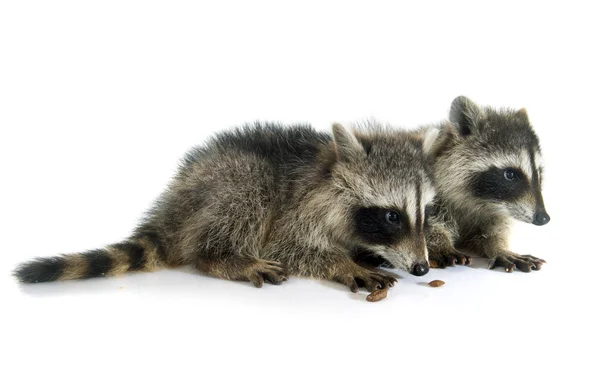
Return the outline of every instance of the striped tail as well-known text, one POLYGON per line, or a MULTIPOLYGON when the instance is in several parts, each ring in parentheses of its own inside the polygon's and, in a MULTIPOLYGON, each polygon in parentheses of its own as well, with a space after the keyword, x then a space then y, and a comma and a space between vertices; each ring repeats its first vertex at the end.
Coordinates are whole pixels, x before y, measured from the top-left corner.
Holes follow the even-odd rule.
POLYGON ((132 238, 123 242, 111 245, 103 249, 97 249, 81 253, 67 254, 45 258, 38 258, 21 264, 15 269, 14 274, 21 283, 31 283, 48 282, 60 280, 85 279, 89 278, 111 276, 136 271, 152 271, 165 267, 165 252, 153 236, 132 238))

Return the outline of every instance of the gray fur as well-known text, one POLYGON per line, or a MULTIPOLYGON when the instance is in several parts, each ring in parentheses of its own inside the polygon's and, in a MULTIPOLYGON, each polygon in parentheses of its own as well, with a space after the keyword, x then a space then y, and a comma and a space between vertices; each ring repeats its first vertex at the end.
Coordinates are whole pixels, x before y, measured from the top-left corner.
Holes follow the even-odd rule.
MULTIPOLYGON (((135 270, 147 270, 165 266, 191 265, 202 272, 224 279, 252 281, 259 288, 264 281, 277 284, 287 279, 288 274, 336 281, 348 285, 354 292, 360 285, 370 290, 393 285, 395 277, 358 266, 351 257, 358 248, 376 252, 399 268, 410 270, 417 264, 427 265, 427 252, 423 230, 424 207, 433 197, 433 168, 423 148, 423 139, 417 135, 378 128, 364 129, 354 133, 337 124, 333 126, 333 136, 315 131, 307 126, 287 126, 257 124, 218 134, 204 146, 193 149, 185 158, 179 172, 128 241, 97 252, 95 261, 104 268, 92 272, 85 253, 63 257, 58 265, 41 260, 21 266, 16 272, 22 281, 37 281, 64 279, 60 274, 69 274, 69 279, 85 278, 90 274, 100 276, 135 270), (387 208, 407 214, 406 233, 387 243, 365 241, 357 235, 353 214, 357 209, 367 207, 387 208), (67 272, 58 267, 68 267, 69 257, 80 261, 67 272), (52 268, 56 276, 39 277, 38 272, 52 268), (148 259, 141 254, 152 256, 152 267, 147 266, 148 259), (134 266, 127 258, 136 258, 134 266), (119 263, 121 271, 113 269, 119 263)), ((426 148, 432 147, 428 137, 426 148)))
POLYGON ((544 261, 535 257, 518 255, 507 248, 512 218, 540 225, 549 222, 541 193, 542 179, 542 156, 538 138, 531 126, 525 110, 496 109, 479 106, 466 97, 457 97, 452 104, 449 121, 439 126, 440 133, 432 151, 435 158, 435 179, 437 195, 427 234, 427 242, 432 266, 444 267, 458 262, 464 264, 470 260, 464 253, 490 258, 490 267, 502 266, 509 272, 516 268, 527 272, 540 269, 544 261), (499 176, 512 168, 520 174, 517 180, 510 181, 499 176))

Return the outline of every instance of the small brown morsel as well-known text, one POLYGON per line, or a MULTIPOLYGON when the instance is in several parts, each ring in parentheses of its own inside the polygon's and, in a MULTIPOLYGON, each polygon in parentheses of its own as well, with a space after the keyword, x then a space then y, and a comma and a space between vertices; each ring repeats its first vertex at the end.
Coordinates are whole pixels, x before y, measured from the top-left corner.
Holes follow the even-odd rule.
POLYGON ((382 289, 378 289, 374 291, 367 296, 366 300, 370 302, 376 302, 386 298, 387 296, 388 288, 384 288, 382 289))
POLYGON ((431 287, 440 287, 444 285, 445 283, 444 281, 440 280, 434 280, 428 283, 431 287))

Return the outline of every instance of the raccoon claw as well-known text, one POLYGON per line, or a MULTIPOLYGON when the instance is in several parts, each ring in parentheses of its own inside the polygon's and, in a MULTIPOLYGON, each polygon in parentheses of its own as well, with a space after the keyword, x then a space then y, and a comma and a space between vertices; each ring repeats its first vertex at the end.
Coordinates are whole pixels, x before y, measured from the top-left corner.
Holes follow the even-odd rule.
POLYGON ((470 265, 473 259, 469 256, 456 251, 453 252, 445 253, 430 253, 430 267, 435 268, 439 268, 443 269, 449 266, 460 265, 470 265))
POLYGON ((504 267, 506 272, 513 272, 515 268, 516 268, 523 272, 531 272, 532 270, 536 271, 540 270, 542 266, 546 261, 535 257, 530 255, 520 255, 513 253, 507 253, 499 255, 490 262, 489 268, 493 269, 496 267, 504 267))
POLYGON ((520 257, 521 257, 535 261, 536 261, 540 262, 544 264, 547 263, 545 260, 535 257, 531 255, 520 255, 520 257))
POLYGON ((354 272, 334 277, 333 280, 337 282, 348 286, 353 293, 356 293, 360 287, 363 287, 370 292, 372 292, 378 289, 393 287, 397 280, 394 276, 385 274, 381 272, 373 271, 358 267, 360 268, 354 272))
POLYGON ((250 282, 252 282, 255 287, 261 288, 265 282, 275 285, 279 285, 288 279, 287 271, 281 263, 273 261, 259 261, 258 263, 250 268, 247 277, 250 282))
POLYGON ((493 259, 489 266, 489 269, 493 269, 497 267, 504 267, 506 272, 512 273, 516 266, 516 265, 508 260, 508 259, 502 256, 500 256, 494 259, 493 259))

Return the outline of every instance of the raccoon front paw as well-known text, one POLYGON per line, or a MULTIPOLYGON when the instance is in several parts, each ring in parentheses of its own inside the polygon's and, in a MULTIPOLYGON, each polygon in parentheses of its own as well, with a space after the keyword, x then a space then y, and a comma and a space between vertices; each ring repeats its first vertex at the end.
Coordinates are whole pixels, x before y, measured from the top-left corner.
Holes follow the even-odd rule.
POLYGON ((453 251, 445 253, 441 253, 429 252, 429 262, 431 268, 440 268, 442 269, 448 266, 461 265, 470 265, 472 262, 472 258, 469 256, 464 254, 457 251, 453 251))
POLYGON ((397 280, 395 276, 378 271, 372 271, 356 265, 347 271, 336 275, 331 279, 334 281, 348 286, 352 292, 356 293, 360 287, 363 287, 370 292, 372 292, 378 289, 393 287, 397 280))
POLYGON ((539 271, 546 261, 530 255, 521 255, 510 252, 506 252, 498 255, 491 260, 489 267, 490 269, 494 269, 496 267, 504 267, 506 272, 512 272, 516 268, 523 272, 531 272, 531 270, 539 271))
POLYGON ((282 263, 276 261, 258 260, 257 262, 248 267, 245 273, 245 279, 253 283, 256 288, 261 288, 265 282, 275 285, 279 285, 286 281, 288 276, 288 272, 282 263))

